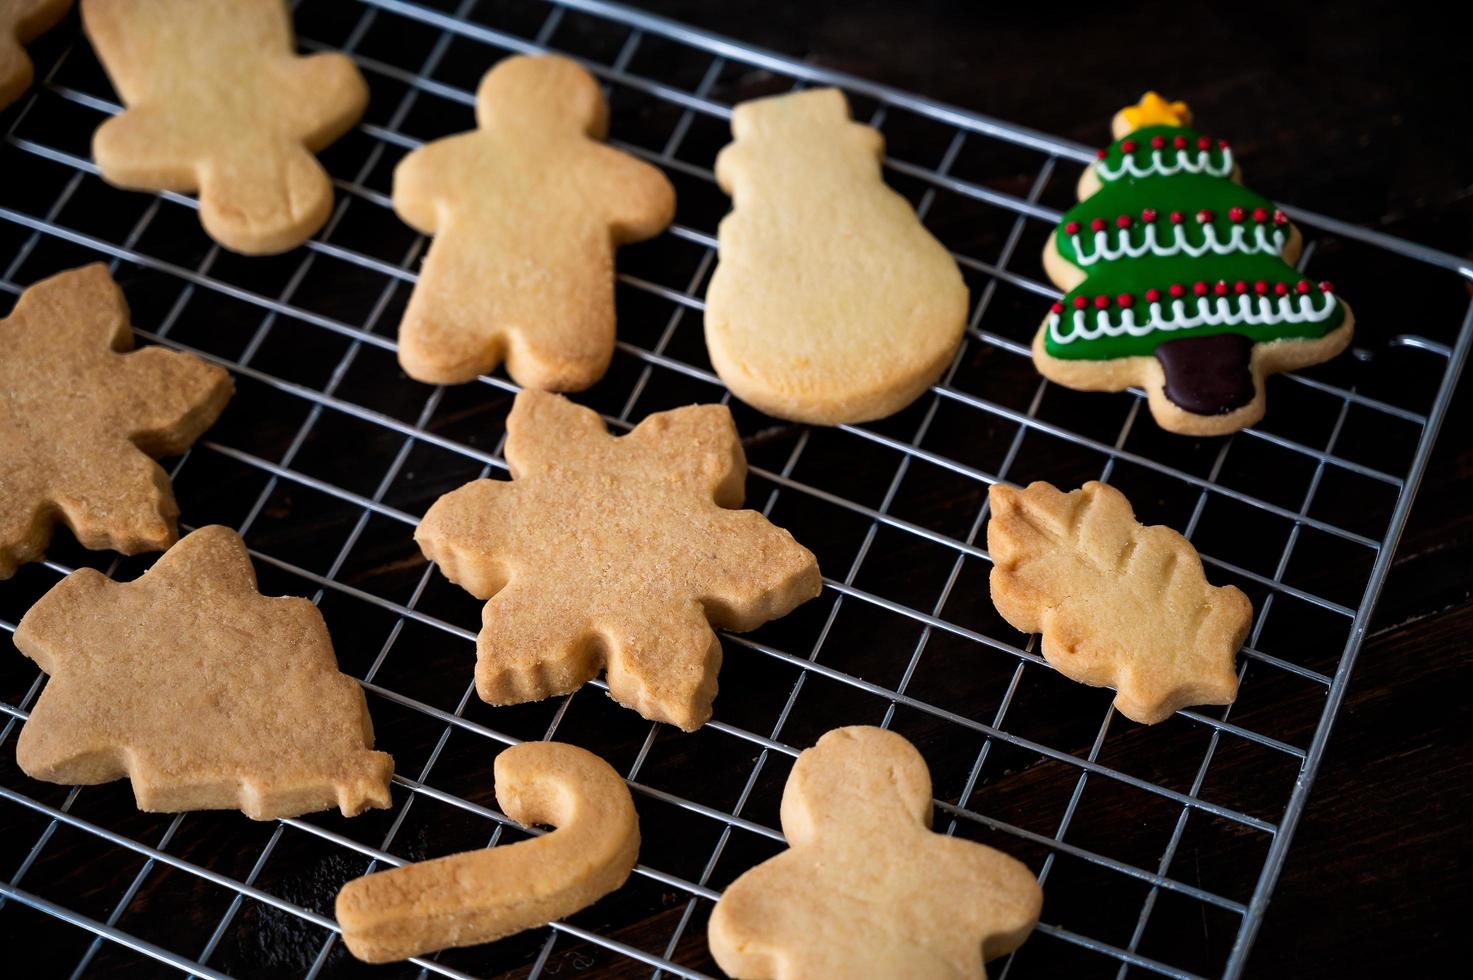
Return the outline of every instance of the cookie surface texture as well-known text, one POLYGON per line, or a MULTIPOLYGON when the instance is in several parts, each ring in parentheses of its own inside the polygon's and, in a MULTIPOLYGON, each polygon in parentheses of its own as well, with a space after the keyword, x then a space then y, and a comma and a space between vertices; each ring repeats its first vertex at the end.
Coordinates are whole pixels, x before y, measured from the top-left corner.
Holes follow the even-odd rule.
POLYGON ((314 155, 355 125, 367 105, 368 89, 352 60, 339 53, 296 56, 289 11, 283 0, 82 0, 83 26, 126 109, 95 132, 92 151, 105 181, 132 190, 198 192, 200 217, 207 234, 226 248, 244 254, 272 254, 296 247, 326 222, 332 205, 332 184, 314 155))
POLYGON ((716 179, 733 200, 733 211, 719 224, 719 261, 706 295, 705 330, 712 366, 736 396, 772 416, 823 425, 871 420, 895 413, 918 397, 947 368, 961 340, 968 306, 968 292, 953 258, 927 231, 908 202, 882 182, 883 137, 872 128, 851 122, 845 97, 837 89, 822 89, 746 102, 735 107, 732 122, 734 141, 717 156, 716 179))
POLYGON ((712 914, 707 933, 712 954, 724 972, 739 980, 815 980, 844 977, 968 980, 984 976, 983 963, 1020 947, 1036 924, 1042 903, 1042 890, 1025 864, 990 847, 931 832, 931 781, 924 759, 907 740, 885 729, 857 726, 832 730, 797 758, 781 801, 781 824, 790 848, 744 873, 725 891, 712 914))
POLYGON ((1139 104, 1122 109, 1113 122, 1115 140, 1084 173, 1079 184, 1080 203, 1066 213, 1045 247, 1044 266, 1053 282, 1066 292, 1045 317, 1031 348, 1037 369, 1050 380, 1080 390, 1114 391, 1143 386, 1156 422, 1169 431, 1198 436, 1226 434, 1257 422, 1266 411, 1264 377, 1328 360, 1350 344, 1354 315, 1328 282, 1313 284, 1294 268, 1303 241, 1299 231, 1271 201, 1243 187, 1231 146, 1194 131, 1186 104, 1148 93, 1139 104))
POLYGON ((33 81, 34 67, 22 45, 28 43, 52 27, 64 17, 71 4, 71 0, 0 0, 0 109, 4 109, 25 91, 33 81))
POLYGON ((41 558, 57 520, 69 525, 79 542, 91 549, 111 548, 127 554, 165 549, 176 540, 178 511, 166 472, 151 458, 180 454, 212 424, 234 391, 227 372, 192 356, 153 346, 133 353, 126 303, 103 264, 94 264, 50 277, 27 288, 0 327, 0 505, 0 579, 9 577, 19 564, 41 558))
POLYGON ((238 808, 257 820, 294 816, 336 805, 347 816, 388 804, 392 759, 372 750, 372 727, 362 689, 339 671, 322 615, 307 598, 260 596, 247 548, 234 530, 212 525, 186 536, 136 581, 118 584, 92 569, 79 569, 54 587, 24 615, 14 635, 15 646, 51 676, 19 737, 16 760, 29 776, 51 782, 91 785, 129 776, 139 808, 151 812, 238 808))
POLYGON ((756 511, 741 510, 747 464, 728 408, 716 405, 692 406, 650 415, 625 437, 610 436, 598 415, 559 396, 528 389, 518 395, 507 424, 505 454, 513 480, 476 480, 438 499, 414 534, 424 553, 451 580, 487 602, 477 644, 476 685, 480 698, 494 705, 520 703, 572 692, 606 667, 610 695, 646 718, 693 730, 710 718, 722 648, 710 625, 743 632, 780 616, 819 593, 822 581, 813 555, 756 511))
POLYGON ((528 742, 503 750, 494 763, 496 798, 505 813, 523 826, 550 825, 556 829, 533 839, 453 855, 364 876, 347 883, 337 896, 336 915, 348 948, 358 959, 379 964, 441 949, 483 943, 555 921, 584 908, 623 884, 636 863, 640 842, 637 816, 628 788, 616 772, 598 756, 576 746, 552 742, 528 742))
POLYGON ((1000 484, 991 487, 987 542, 994 564, 990 580, 991 595, 998 612, 1017 629, 1041 634, 1044 658, 1065 676, 1085 684, 1116 689, 1115 709, 1142 724, 1155 724, 1187 705, 1231 703, 1238 689, 1234 658, 1248 632, 1253 612, 1248 599, 1236 586, 1213 587, 1206 582, 1200 558, 1188 540, 1170 528, 1137 524, 1129 501, 1115 488, 1093 481, 1068 494, 1040 481, 1021 490, 1000 484))
POLYGON ((406 156, 394 172, 393 209, 416 230, 434 237, 399 330, 399 363, 412 378, 429 383, 460 383, 489 372, 504 361, 511 377, 524 386, 563 391, 585 389, 604 374, 613 353, 615 336, 614 247, 654 237, 672 221, 675 191, 659 169, 605 145, 608 109, 596 80, 573 60, 558 56, 515 56, 498 63, 481 81, 476 98, 476 130, 438 140, 406 156))

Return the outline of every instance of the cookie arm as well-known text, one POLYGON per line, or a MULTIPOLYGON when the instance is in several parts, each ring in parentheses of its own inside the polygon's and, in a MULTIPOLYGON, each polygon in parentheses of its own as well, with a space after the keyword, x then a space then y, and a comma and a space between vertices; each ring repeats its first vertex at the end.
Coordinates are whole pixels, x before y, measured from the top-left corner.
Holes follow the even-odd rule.
POLYGON ((366 83, 352 59, 340 53, 328 52, 302 58, 292 57, 283 64, 279 100, 282 113, 291 120, 293 129, 310 151, 320 151, 352 127, 361 117, 367 105, 369 93, 366 83))
POLYGON ((665 229, 673 219, 675 210, 675 190, 661 169, 617 150, 600 145, 595 159, 589 162, 587 175, 595 185, 591 198, 602 202, 614 244, 632 243, 653 237, 665 229))
POLYGON ((125 420, 130 439, 143 451, 154 456, 175 455, 182 452, 212 425, 234 392, 232 380, 223 368, 208 363, 192 355, 156 347, 149 347, 120 357, 112 392, 112 404, 119 417, 125 420))
POLYGON ((406 155, 395 168, 393 175, 392 203, 395 214, 421 234, 434 235, 439 231, 440 210, 445 200, 444 190, 456 184, 451 175, 460 170, 460 160, 469 149, 468 141, 475 138, 476 133, 467 133, 426 144, 406 155))

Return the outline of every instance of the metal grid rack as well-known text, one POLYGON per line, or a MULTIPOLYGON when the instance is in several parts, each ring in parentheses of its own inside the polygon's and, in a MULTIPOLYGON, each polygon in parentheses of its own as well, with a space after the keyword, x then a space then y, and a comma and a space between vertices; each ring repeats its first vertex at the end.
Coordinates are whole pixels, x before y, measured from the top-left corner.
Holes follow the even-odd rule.
MULTIPOLYGON (((5 651, 0 698, 0 931, 30 943, 42 974, 150 973, 165 964, 194 975, 345 975, 360 970, 338 943, 330 903, 341 881, 371 869, 522 836, 495 808, 489 762, 502 745, 552 736, 598 750, 630 780, 646 833, 640 866, 624 889, 566 922, 486 946, 418 959, 400 973, 553 976, 564 970, 698 977, 712 973, 703 926, 722 885, 781 846, 775 807, 792 758, 829 726, 884 723, 916 740, 934 771, 938 826, 1022 856, 1045 883, 1045 921, 1019 953, 991 967, 992 975, 1240 975, 1309 791, 1374 604, 1473 335, 1467 263, 1406 242, 1291 209, 1310 241, 1302 262, 1345 281, 1362 325, 1355 356, 1270 384, 1270 415, 1260 427, 1222 440, 1179 440, 1141 419, 1142 395, 1076 395, 1034 375, 1026 343, 1051 296, 1035 257, 1089 151, 1073 144, 752 48, 599 0, 508 1, 302 0, 295 8, 304 50, 341 49, 356 58, 374 90, 367 120, 323 157, 339 191, 333 218, 308 246, 279 259, 238 260, 202 238, 189 197, 128 194, 102 186, 86 149, 92 129, 119 106, 74 24, 36 43, 38 86, 3 118, 0 285, 10 293, 56 270, 102 258, 126 289, 141 339, 195 352, 229 368, 241 389, 214 432, 171 467, 186 524, 231 523, 247 537, 267 593, 312 594, 327 616, 343 668, 364 684, 383 748, 396 754, 395 808, 348 821, 329 813, 257 826, 233 814, 146 815, 135 812, 125 782, 82 789, 37 784, 17 771, 10 746, 44 682, 30 661, 5 651), (681 210, 668 234, 620 253, 620 344, 610 376, 581 398, 621 429, 656 409, 729 397, 704 360, 699 311, 725 201, 710 179, 733 101, 803 85, 836 84, 888 139, 887 173, 962 264, 975 300, 964 346, 943 380, 907 412, 880 423, 819 431, 783 424, 732 403, 753 464, 749 499, 820 554, 825 595, 787 619, 746 636, 723 636, 728 656, 713 722, 693 736, 646 723, 590 690, 537 705, 491 710, 471 696, 470 660, 478 607, 419 560, 409 531, 434 497, 474 476, 503 474, 500 433, 514 387, 499 376, 454 389, 421 387, 395 372, 393 333, 425 245, 388 210, 388 173, 409 148, 470 125, 476 78, 504 54, 554 49, 580 57, 610 92, 613 143, 663 167, 677 183, 681 210), (986 597, 985 490, 994 480, 1107 478, 1127 491, 1144 519, 1177 525, 1201 547, 1211 579, 1243 585, 1256 604, 1237 706, 1188 712, 1148 730, 1113 717, 1107 693, 1063 683, 1024 638, 997 619, 986 597), (1416 334, 1383 329, 1408 313, 1369 294, 1394 274, 1418 297, 1416 334)), ((131 578, 150 562, 81 551, 60 533, 46 562, 25 568, 0 593, 5 638, 27 605, 79 563, 131 578)))

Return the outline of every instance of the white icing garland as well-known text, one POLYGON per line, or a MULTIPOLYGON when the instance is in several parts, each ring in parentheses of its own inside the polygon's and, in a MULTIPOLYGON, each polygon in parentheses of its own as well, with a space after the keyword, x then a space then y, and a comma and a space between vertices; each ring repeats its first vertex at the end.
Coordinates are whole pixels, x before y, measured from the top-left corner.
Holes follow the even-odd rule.
POLYGON ((1098 174, 1103 181, 1112 182, 1127 174, 1141 179, 1152 175, 1171 176, 1181 172, 1194 173, 1205 173, 1217 177, 1227 177, 1233 171, 1233 160, 1230 148, 1223 146, 1221 150, 1219 164, 1212 164, 1211 149, 1194 151, 1186 148, 1165 151, 1176 157, 1176 163, 1167 163, 1160 149, 1152 149, 1149 163, 1143 167, 1136 162, 1134 153, 1124 153, 1120 165, 1112 170, 1103 159, 1096 162, 1095 166, 1098 174))
POLYGON ((1093 232, 1094 251, 1086 255, 1083 235, 1077 234, 1069 236, 1078 266, 1091 266, 1100 261, 1112 261, 1126 257, 1134 259, 1150 253, 1163 257, 1184 253, 1196 259, 1210 251, 1223 256, 1236 252, 1247 254, 1263 253, 1282 254, 1288 235, 1281 228, 1269 229, 1261 224, 1255 226, 1251 240, 1243 224, 1234 225, 1226 242, 1222 241, 1213 225, 1207 222, 1203 226, 1204 242, 1200 245, 1193 245, 1187 241, 1184 225, 1172 225, 1174 241, 1164 244, 1158 241, 1155 224, 1146 224, 1143 241, 1138 245, 1131 244, 1129 228, 1117 229, 1118 244, 1111 246, 1109 229, 1093 232))
POLYGON ((1270 297, 1253 295, 1240 295, 1232 297, 1195 297, 1196 315, 1187 313, 1187 299, 1169 300, 1170 314, 1163 313, 1163 302, 1149 303, 1149 316, 1145 323, 1137 323, 1134 309, 1126 308, 1118 312, 1118 324, 1111 324, 1108 310, 1095 310, 1095 327, 1089 327, 1089 310, 1073 310, 1072 329, 1066 334, 1060 334, 1061 314, 1052 312, 1046 321, 1050 336, 1056 344, 1066 345, 1078 339, 1090 340, 1105 336, 1144 336, 1158 330, 1167 331, 1183 330, 1205 325, 1268 325, 1324 322, 1330 317, 1336 306, 1334 294, 1324 293, 1325 302, 1322 308, 1316 310, 1312 295, 1270 297))

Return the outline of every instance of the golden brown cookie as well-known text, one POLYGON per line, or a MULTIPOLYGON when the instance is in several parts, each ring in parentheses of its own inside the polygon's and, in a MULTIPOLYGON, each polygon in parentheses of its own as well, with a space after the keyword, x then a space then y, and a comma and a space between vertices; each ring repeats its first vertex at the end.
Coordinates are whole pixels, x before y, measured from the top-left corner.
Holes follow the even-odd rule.
POLYGON ((118 584, 92 569, 79 569, 49 591, 23 617, 14 634, 15 646, 51 676, 20 735, 16 761, 30 777, 58 783, 95 784, 129 776, 139 809, 151 812, 238 808, 255 820, 294 816, 336 805, 347 816, 390 804, 391 757, 372 750, 372 726, 362 689, 339 670, 321 613, 305 598, 259 596, 249 554, 237 533, 211 525, 186 536, 136 581, 118 584))
POLYGON ((742 510, 746 460, 728 408, 712 404, 652 414, 625 437, 612 437, 596 413, 553 394, 524 389, 508 417, 505 453, 513 481, 478 480, 440 498, 426 514, 414 537, 449 579, 487 601, 477 645, 476 687, 482 699, 493 704, 514 704, 572 692, 606 667, 610 695, 646 718, 693 730, 710 718, 722 648, 710 624, 737 631, 751 630, 819 594, 822 581, 813 555, 755 511, 742 510))
POLYGON ((360 960, 381 964, 440 949, 484 943, 557 920, 582 909, 622 885, 636 863, 640 842, 637 816, 627 785, 606 762, 582 748, 555 742, 529 742, 506 749, 494 760, 496 799, 506 814, 524 826, 551 825, 557 829, 534 839, 466 852, 372 874, 347 882, 336 899, 336 916, 349 950, 360 960))
POLYGON ((368 89, 352 60, 339 53, 296 56, 289 12, 283 0, 233 0, 219 3, 194 0, 81 0, 84 28, 127 109, 97 129, 92 149, 104 180, 132 190, 199 192, 201 220, 207 233, 224 247, 247 255, 278 253, 302 243, 324 224, 331 210, 332 184, 314 155, 355 125, 367 103, 368 89))
POLYGON ((71 5, 71 0, 0 0, 0 109, 5 108, 30 86, 33 76, 33 65, 22 46, 49 30, 64 17, 71 5))
POLYGON ((745 102, 735 108, 731 122, 735 141, 720 152, 715 169, 718 182, 733 198, 733 210, 719 226, 719 262, 706 294, 705 330, 712 366, 736 396, 773 416, 818 424, 867 421, 897 412, 923 393, 949 365, 962 338, 968 305, 968 292, 953 258, 926 230, 907 201, 885 185, 880 174, 884 138, 874 129, 851 122, 845 97, 838 89, 821 89, 745 102))
POLYGON ((476 96, 477 129, 431 143, 406 157, 394 171, 393 206, 416 231, 435 236, 399 329, 399 360, 410 377, 429 383, 465 383, 505 362, 508 373, 521 385, 551 390, 581 390, 603 376, 612 355, 615 335, 614 246, 651 238, 669 225, 674 213, 674 189, 659 170, 605 145, 608 109, 597 83, 585 69, 565 57, 508 57, 484 76, 476 96))
POLYGON ((1233 661, 1248 632, 1252 614, 1250 602, 1236 586, 1210 587, 1195 548, 1174 529, 1137 524, 1130 503, 1117 489, 1093 481, 1068 494, 1040 481, 1020 490, 1000 484, 991 486, 987 543, 994 565, 990 581, 992 599, 1001 616, 1019 630, 1042 633, 1042 656, 1065 676, 1085 684, 1116 689, 1115 709, 1137 722, 1154 725, 1187 705, 1231 703, 1238 687, 1233 661))
POLYGON ((738 980, 826 980, 839 977, 967 979, 984 976, 983 963, 1020 947, 1036 924, 1042 903, 1042 890, 1025 864, 987 846, 931 832, 932 799, 929 773, 923 758, 905 738, 881 728, 858 726, 832 730, 797 758, 781 802, 781 823, 790 848, 744 873, 725 891, 712 914, 707 932, 711 953, 724 971, 738 980))
POLYGON ((0 579, 9 577, 19 564, 41 558, 57 520, 67 524, 84 547, 110 548, 129 554, 164 549, 175 541, 178 510, 165 471, 149 458, 180 454, 212 424, 234 391, 227 372, 190 355, 153 347, 130 353, 132 337, 124 298, 103 264, 94 264, 43 279, 24 292, 8 318, 0 321, 0 490, 0 579))

